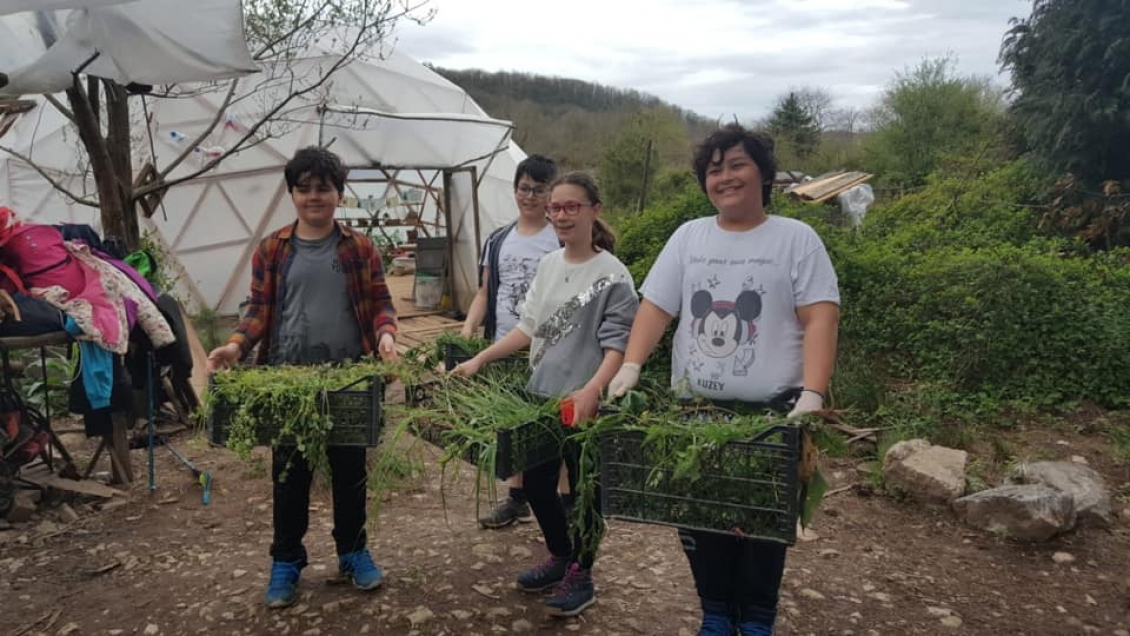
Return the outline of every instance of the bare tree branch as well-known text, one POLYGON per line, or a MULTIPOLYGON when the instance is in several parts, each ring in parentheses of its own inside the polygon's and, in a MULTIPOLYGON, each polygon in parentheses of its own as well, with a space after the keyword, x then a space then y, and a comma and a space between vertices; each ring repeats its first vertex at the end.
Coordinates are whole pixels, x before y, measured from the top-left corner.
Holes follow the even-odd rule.
POLYGON ((53 95, 45 93, 44 98, 53 106, 65 117, 71 122, 74 123, 75 119, 73 112, 64 104, 53 95))
POLYGON ((170 181, 158 181, 142 187, 134 192, 135 200, 152 192, 172 187, 195 178, 213 169, 229 156, 243 150, 246 143, 255 136, 260 129, 269 124, 273 117, 291 102, 297 98, 315 91, 329 81, 338 70, 353 60, 357 50, 365 39, 368 30, 379 26, 386 16, 368 25, 364 25, 357 30, 357 34, 348 48, 314 83, 304 88, 293 91, 255 122, 239 140, 221 155, 208 161, 203 167, 186 175, 170 181))
POLYGON ((75 194, 57 180, 49 173, 28 156, 23 154, 12 148, 6 146, 0 145, 0 150, 22 161, 32 168, 54 188, 77 203, 85 206, 98 208, 100 203, 75 194))
POLYGON ((254 60, 260 60, 277 45, 291 38, 303 29, 308 28, 317 18, 320 14, 330 6, 332 0, 325 0, 318 10, 312 12, 308 18, 304 21, 295 25, 291 30, 268 42, 261 47, 252 57, 254 60))
MULTIPOLYGON (((206 128, 169 164, 158 173, 158 182, 169 174, 194 152, 195 148, 205 141, 224 117, 239 84, 239 79, 234 79, 223 102, 219 107, 214 118, 206 128)), ((141 196, 134 192, 134 200, 141 196)), ((147 127, 150 122, 146 122, 147 127)))

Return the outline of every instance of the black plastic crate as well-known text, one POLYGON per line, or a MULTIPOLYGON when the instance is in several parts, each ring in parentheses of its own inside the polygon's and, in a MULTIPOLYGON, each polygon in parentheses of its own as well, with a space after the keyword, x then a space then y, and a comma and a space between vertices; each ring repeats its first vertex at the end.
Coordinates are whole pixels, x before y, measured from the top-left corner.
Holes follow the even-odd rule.
MULTIPOLYGON (((467 361, 474 357, 474 356, 451 344, 446 344, 444 352, 444 366, 445 370, 450 371, 459 364, 467 361)), ((488 363, 484 368, 490 368, 497 365, 528 366, 529 362, 528 358, 524 356, 511 356, 488 363)))
MULTIPOLYGON (((416 422, 411 425, 411 431, 415 436, 444 450, 453 441, 452 437, 453 433, 450 427, 430 422, 416 422)), ((483 447, 479 444, 474 444, 461 454, 460 459, 474 465, 478 465, 483 447)))
POLYGON ((544 418, 522 424, 513 428, 499 431, 497 435, 496 466, 496 476, 500 479, 505 479, 511 476, 553 461, 560 462, 565 442, 569 432, 556 418, 544 418))
POLYGON ((427 403, 431 392, 431 387, 436 382, 425 380, 417 383, 409 384, 404 384, 405 396, 405 404, 409 406, 419 406, 427 403))
MULTIPOLYGON (((795 544, 799 502, 800 430, 793 426, 779 424, 752 440, 730 442, 701 459, 701 473, 696 479, 676 478, 672 469, 658 468, 648 462, 643 432, 611 433, 600 437, 600 479, 603 516, 629 521, 657 524, 735 535, 734 529, 740 529, 743 536, 790 545, 795 544)), ((679 449, 655 449, 659 452, 679 449)))
MULTIPOLYGON (((332 427, 327 442, 334 446, 372 447, 378 445, 383 424, 382 402, 384 395, 384 385, 380 376, 370 376, 356 381, 338 390, 326 392, 324 398, 318 402, 324 404, 332 422, 332 427)), ((236 405, 217 400, 211 407, 207 425, 210 442, 223 446, 227 441, 227 431, 237 409, 236 405)), ((257 430, 257 445, 273 445, 279 433, 279 425, 261 425, 257 430)), ((277 445, 286 445, 294 441, 283 438, 277 441, 277 445)))

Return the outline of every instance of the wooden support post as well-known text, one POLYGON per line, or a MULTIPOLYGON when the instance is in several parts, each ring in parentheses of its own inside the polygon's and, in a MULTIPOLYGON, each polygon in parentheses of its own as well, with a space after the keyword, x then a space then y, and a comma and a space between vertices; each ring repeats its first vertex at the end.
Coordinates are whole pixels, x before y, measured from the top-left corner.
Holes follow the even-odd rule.
POLYGON ((134 477, 132 469, 127 432, 129 428, 130 415, 126 413, 112 413, 113 431, 111 436, 105 438, 107 451, 111 461, 112 483, 122 483, 127 484, 132 483, 134 477))

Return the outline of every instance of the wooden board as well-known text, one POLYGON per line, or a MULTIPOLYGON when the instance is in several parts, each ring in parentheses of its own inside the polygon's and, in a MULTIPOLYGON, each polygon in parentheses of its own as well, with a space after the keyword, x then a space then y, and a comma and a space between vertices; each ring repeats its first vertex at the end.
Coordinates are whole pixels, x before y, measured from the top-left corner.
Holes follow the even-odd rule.
POLYGON ((789 194, 799 199, 817 202, 823 202, 850 188, 865 182, 874 176, 863 172, 842 172, 829 174, 817 179, 802 184, 789 190, 789 194))
POLYGON ((208 386, 207 354, 191 319, 179 303, 181 318, 186 329, 188 342, 191 351, 193 363, 191 382, 190 382, 198 400, 201 400, 208 386))
POLYGON ((23 480, 38 486, 52 488, 102 498, 126 497, 128 493, 90 480, 74 480, 60 477, 56 474, 50 472, 42 465, 33 470, 21 472, 19 477, 23 480))

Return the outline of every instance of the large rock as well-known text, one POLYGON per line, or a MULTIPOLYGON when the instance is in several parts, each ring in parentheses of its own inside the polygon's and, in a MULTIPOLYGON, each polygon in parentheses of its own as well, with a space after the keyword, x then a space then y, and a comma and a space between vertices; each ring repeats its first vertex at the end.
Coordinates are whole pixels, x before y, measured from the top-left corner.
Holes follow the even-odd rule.
POLYGON ((1101 475, 1090 467, 1070 462, 1056 462, 1046 461, 1019 465, 1009 474, 1012 481, 1023 484, 1040 484, 1071 496, 1080 521, 1092 522, 1108 526, 1112 521, 1111 496, 1101 475))
POLYGON ((964 493, 965 488, 967 452, 929 444, 926 440, 914 439, 897 443, 890 448, 884 457, 883 472, 887 486, 904 492, 919 502, 949 504, 964 493))
POLYGON ((1007 485, 966 496, 954 502, 954 508, 960 518, 969 525, 992 533, 1026 541, 1041 542, 1072 529, 1077 521, 1073 500, 1070 495, 1042 485, 1007 485))

